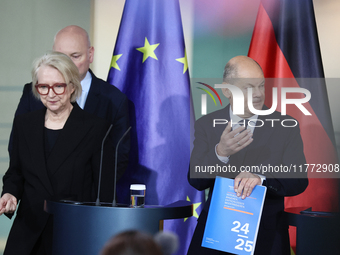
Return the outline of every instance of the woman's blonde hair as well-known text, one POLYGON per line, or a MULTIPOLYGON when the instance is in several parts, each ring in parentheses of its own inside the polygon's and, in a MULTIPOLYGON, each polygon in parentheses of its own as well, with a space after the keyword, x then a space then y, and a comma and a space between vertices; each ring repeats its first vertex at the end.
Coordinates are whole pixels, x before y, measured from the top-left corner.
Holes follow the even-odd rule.
POLYGON ((80 82, 79 70, 76 66, 68 56, 64 54, 59 52, 51 51, 34 61, 31 74, 32 74, 32 89, 33 93, 36 98, 40 99, 40 95, 35 88, 35 86, 38 82, 38 73, 39 69, 43 66, 49 66, 56 69, 61 73, 64 78, 67 85, 72 84, 74 91, 71 96, 70 101, 74 102, 80 97, 82 92, 82 88, 80 82))

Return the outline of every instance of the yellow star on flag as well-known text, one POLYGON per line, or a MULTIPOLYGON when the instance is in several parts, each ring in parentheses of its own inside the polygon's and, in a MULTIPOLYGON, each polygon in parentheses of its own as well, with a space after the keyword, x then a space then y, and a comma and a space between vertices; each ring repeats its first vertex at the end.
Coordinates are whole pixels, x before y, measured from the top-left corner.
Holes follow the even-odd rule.
POLYGON ((157 57, 154 52, 155 50, 159 45, 159 43, 157 44, 150 45, 146 37, 145 36, 145 40, 144 47, 136 48, 139 51, 143 53, 143 62, 141 63, 144 63, 147 58, 150 57, 155 59, 158 60, 157 57))
MULTIPOLYGON (((199 215, 198 214, 196 210, 197 210, 197 209, 201 204, 201 202, 197 203, 194 203, 193 206, 193 217, 199 218, 198 217, 199 215)), ((188 198, 188 195, 186 200, 190 202, 191 202, 189 196, 188 198)), ((188 218, 185 218, 184 221, 185 222, 188 218)))
POLYGON ((113 55, 111 62, 110 67, 112 67, 120 71, 120 69, 117 63, 117 60, 124 54, 121 54, 117 55, 113 55))
POLYGON ((187 71, 188 67, 187 57, 186 50, 185 51, 185 56, 183 58, 179 58, 175 60, 179 62, 183 64, 184 64, 183 69, 183 74, 187 71))

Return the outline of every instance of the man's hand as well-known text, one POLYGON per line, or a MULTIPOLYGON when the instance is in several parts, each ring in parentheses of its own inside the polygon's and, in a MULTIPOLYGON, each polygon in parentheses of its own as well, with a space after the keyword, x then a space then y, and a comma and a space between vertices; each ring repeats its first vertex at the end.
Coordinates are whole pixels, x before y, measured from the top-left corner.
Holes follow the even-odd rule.
POLYGON ((252 136, 252 132, 250 130, 246 130, 242 132, 245 128, 241 126, 234 130, 232 130, 231 126, 231 122, 229 122, 227 126, 223 132, 221 136, 219 144, 217 146, 217 155, 225 157, 230 156, 236 153, 250 144, 253 140, 252 136))
POLYGON ((261 179, 258 175, 246 172, 241 172, 243 173, 238 174, 235 179, 234 182, 234 189, 237 194, 238 197, 242 195, 242 199, 244 199, 250 195, 256 185, 261 185, 262 183, 261 179))
POLYGON ((17 205, 17 201, 16 197, 12 195, 9 193, 5 193, 0 199, 0 215, 2 215, 4 213, 8 213, 10 214, 15 212, 17 205))

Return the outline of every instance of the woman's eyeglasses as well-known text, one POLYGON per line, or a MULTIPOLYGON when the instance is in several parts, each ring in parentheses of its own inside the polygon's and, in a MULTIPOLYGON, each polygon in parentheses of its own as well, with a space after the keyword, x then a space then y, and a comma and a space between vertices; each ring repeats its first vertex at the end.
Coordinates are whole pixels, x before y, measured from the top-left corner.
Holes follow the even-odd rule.
POLYGON ((65 83, 56 83, 51 86, 47 84, 36 84, 35 87, 37 91, 40 95, 48 95, 50 91, 51 88, 56 95, 61 95, 65 93, 65 88, 66 90, 67 84, 65 83))

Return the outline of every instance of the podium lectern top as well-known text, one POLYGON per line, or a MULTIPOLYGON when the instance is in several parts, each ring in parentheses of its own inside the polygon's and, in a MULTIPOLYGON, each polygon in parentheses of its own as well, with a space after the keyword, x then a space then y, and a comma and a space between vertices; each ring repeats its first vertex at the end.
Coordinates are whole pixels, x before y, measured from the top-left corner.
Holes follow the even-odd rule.
POLYGON ((156 234, 159 230, 159 221, 167 219, 176 219, 190 217, 193 213, 193 207, 191 203, 186 201, 180 201, 164 206, 147 205, 143 208, 115 207, 110 207, 107 203, 96 207, 94 203, 80 203, 68 201, 61 202, 49 201, 45 201, 45 211, 53 215, 53 220, 54 224, 53 231, 53 255, 59 255, 76 254, 89 255, 98 254, 106 242, 113 236, 123 231, 134 229, 152 234, 156 234))

